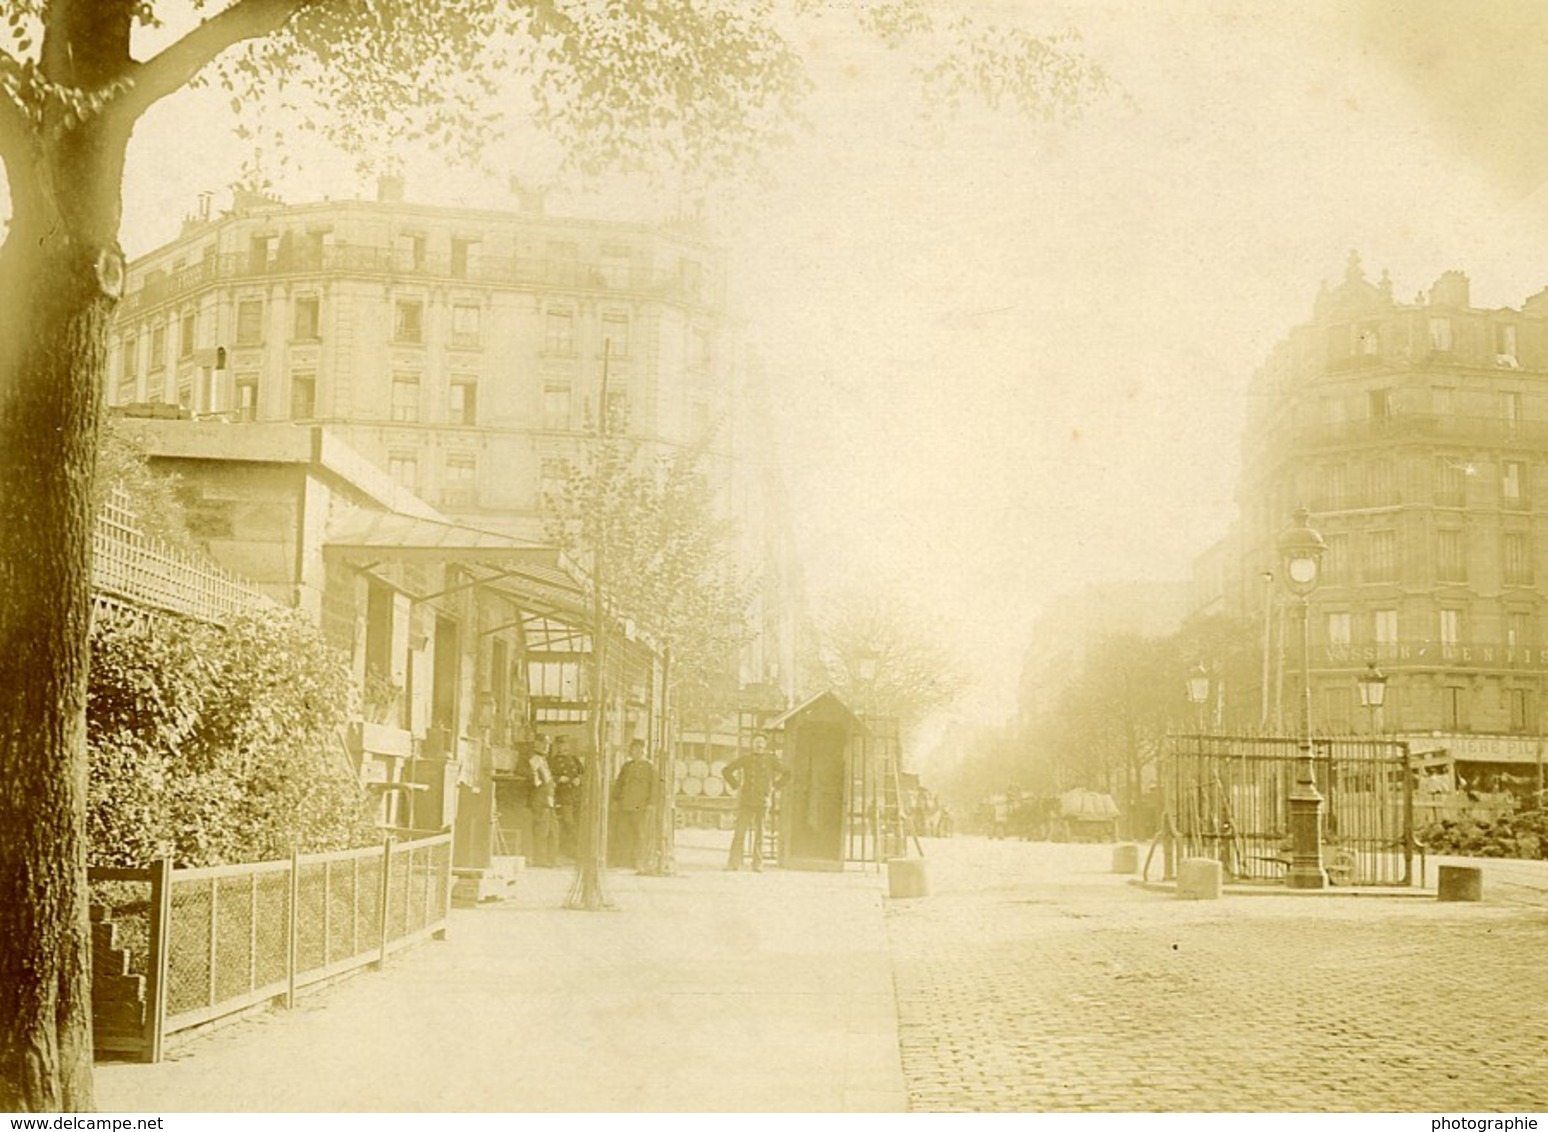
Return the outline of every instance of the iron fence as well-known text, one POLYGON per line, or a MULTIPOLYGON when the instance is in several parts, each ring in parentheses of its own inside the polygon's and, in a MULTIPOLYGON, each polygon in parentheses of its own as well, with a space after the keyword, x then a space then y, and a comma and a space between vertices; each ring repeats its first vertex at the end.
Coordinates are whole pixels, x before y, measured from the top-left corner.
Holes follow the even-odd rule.
MULTIPOLYGON (((1293 738, 1198 735, 1168 736, 1162 767, 1163 796, 1180 855, 1220 859, 1227 877, 1249 881, 1283 880, 1290 861, 1289 799, 1302 756, 1299 741, 1293 738)), ((1414 827, 1414 780, 1406 743, 1366 739, 1318 737, 1312 741, 1313 779, 1323 799, 1323 861, 1330 883, 1345 885, 1408 885, 1413 883, 1414 827)))
POLYGON ((452 893, 450 833, 411 842, 387 841, 384 846, 239 865, 175 870, 165 861, 146 869, 93 869, 93 985, 94 1022, 98 1050, 158 1061, 165 1037, 269 1000, 283 998, 288 1006, 306 988, 364 966, 383 962, 392 952, 444 931, 452 893))

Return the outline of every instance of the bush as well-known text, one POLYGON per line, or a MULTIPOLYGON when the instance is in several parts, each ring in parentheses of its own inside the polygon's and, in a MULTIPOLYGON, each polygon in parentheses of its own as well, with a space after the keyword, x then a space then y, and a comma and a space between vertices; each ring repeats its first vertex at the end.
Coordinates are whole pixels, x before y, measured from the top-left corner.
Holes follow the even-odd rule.
POLYGON ((139 622, 106 620, 94 628, 88 709, 90 858, 93 864, 138 865, 168 854, 181 866, 225 864, 283 856, 294 845, 306 852, 340 848, 374 841, 362 792, 338 737, 352 695, 348 666, 298 614, 277 612, 239 620, 226 628, 158 619, 139 622))
POLYGON ((1431 823, 1418 832, 1418 841, 1430 852, 1451 855, 1523 859, 1548 859, 1548 812, 1536 807, 1503 816, 1493 821, 1447 820, 1431 823))

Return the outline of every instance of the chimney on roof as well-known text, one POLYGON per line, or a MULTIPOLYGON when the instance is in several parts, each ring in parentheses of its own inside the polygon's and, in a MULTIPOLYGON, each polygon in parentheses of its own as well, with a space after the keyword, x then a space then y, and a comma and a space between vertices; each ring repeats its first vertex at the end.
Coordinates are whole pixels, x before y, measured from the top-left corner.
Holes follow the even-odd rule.
POLYGON ((1431 288, 1429 301, 1433 305, 1467 309, 1470 305, 1470 280, 1464 272, 1457 270, 1444 272, 1431 288))
POLYGON ((383 203, 400 203, 404 202, 405 186, 405 179, 399 175, 384 175, 377 178, 377 201, 383 203))

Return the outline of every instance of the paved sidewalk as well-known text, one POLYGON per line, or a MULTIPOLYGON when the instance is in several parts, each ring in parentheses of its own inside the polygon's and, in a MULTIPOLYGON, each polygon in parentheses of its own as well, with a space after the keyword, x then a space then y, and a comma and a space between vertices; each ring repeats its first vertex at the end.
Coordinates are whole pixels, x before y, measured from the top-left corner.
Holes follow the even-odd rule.
POLYGON ((882 918, 884 879, 873 873, 723 872, 723 836, 685 833, 678 876, 661 879, 609 872, 613 910, 586 914, 561 908, 573 870, 530 870, 513 901, 454 912, 447 941, 427 943, 368 973, 300 1001, 294 1011, 275 1010, 175 1048, 159 1066, 101 1063, 97 1073, 98 1107, 107 1112, 409 1112, 900 1111, 905 1101, 890 964, 882 918))

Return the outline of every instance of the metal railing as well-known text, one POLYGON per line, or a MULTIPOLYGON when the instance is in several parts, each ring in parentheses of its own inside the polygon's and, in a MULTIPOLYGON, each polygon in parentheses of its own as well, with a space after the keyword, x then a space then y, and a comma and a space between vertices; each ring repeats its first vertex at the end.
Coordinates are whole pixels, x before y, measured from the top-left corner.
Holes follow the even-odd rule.
MULTIPOLYGON (((1175 828, 1179 856, 1219 858, 1228 877, 1240 880, 1282 880, 1288 867, 1290 838, 1289 801, 1301 755, 1295 738, 1204 735, 1169 735, 1161 770, 1165 806, 1175 828)), ((1330 883, 1346 885, 1409 885, 1413 882, 1414 830, 1414 779, 1406 743, 1365 739, 1316 737, 1312 744, 1314 779, 1322 798, 1324 863, 1330 883)))
POLYGON ((173 613, 220 625, 237 616, 275 604, 265 594, 207 560, 174 548, 143 533, 126 492, 119 486, 99 510, 94 532, 93 591, 109 603, 173 613))
POLYGON ((365 966, 382 963, 392 953, 445 930, 452 896, 450 833, 412 841, 240 865, 174 870, 165 860, 145 869, 93 868, 93 1005, 97 1050, 159 1061, 166 1037, 272 999, 289 1005, 307 988, 365 966))
POLYGON ((336 244, 319 249, 302 247, 283 249, 271 254, 233 253, 211 256, 169 274, 151 274, 139 288, 123 297, 118 317, 134 316, 149 308, 219 282, 314 274, 342 274, 467 281, 473 283, 626 293, 703 306, 719 305, 719 291, 701 272, 651 269, 640 265, 576 259, 535 259, 471 254, 464 257, 417 255, 405 249, 336 244))

